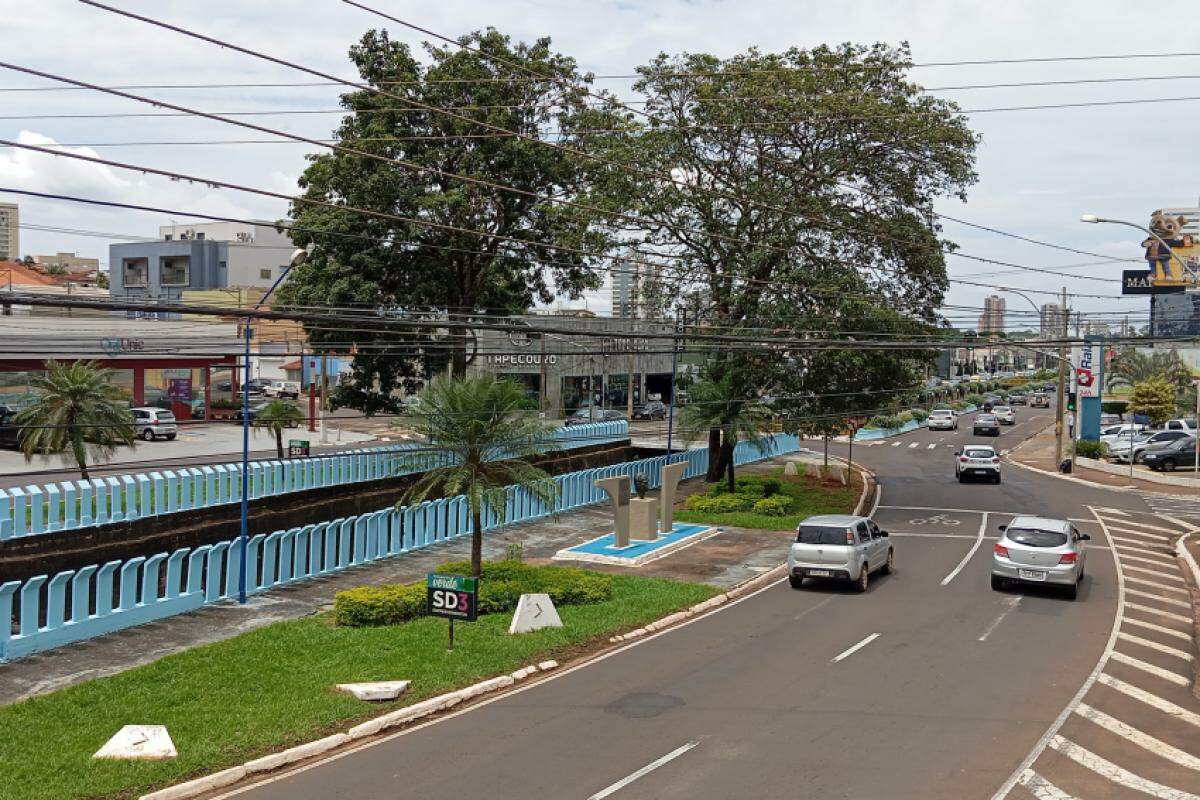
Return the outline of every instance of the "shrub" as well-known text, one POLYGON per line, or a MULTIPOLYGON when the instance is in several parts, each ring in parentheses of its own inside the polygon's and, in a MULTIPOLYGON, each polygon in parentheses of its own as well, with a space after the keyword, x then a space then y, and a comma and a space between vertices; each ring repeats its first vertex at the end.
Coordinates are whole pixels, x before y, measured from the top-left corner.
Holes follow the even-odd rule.
POLYGON ((1076 456, 1085 458, 1100 459, 1107 457, 1108 453, 1108 447, 1107 443, 1096 441, 1080 440, 1075 443, 1075 452, 1076 456))
POLYGON ((755 498, 760 498, 766 495, 763 485, 760 483, 745 479, 738 479, 735 484, 736 489, 735 494, 755 498))
POLYGON ((726 493, 715 496, 699 494, 690 495, 685 502, 685 509, 705 513, 730 513, 749 510, 757 498, 749 497, 734 493, 726 493))
POLYGON ((869 420, 866 427, 882 429, 892 429, 900 427, 902 421, 895 415, 876 415, 869 420))
POLYGON ((364 586, 339 592, 334 597, 334 616, 337 624, 355 627, 389 625, 398 624, 425 614, 426 588, 423 583, 407 584, 387 584, 375 586, 364 586))
POLYGON ((984 397, 979 394, 970 394, 964 398, 968 405, 981 406, 984 402, 984 397))
POLYGON ((929 412, 924 409, 918 408, 913 408, 908 413, 912 415, 910 416, 918 422, 923 422, 929 417, 929 412))
POLYGON ((1103 413, 1118 414, 1123 416, 1126 413, 1128 405, 1127 401, 1103 401, 1101 405, 1101 409, 1103 413))
POLYGON ((915 417, 911 411, 906 410, 899 413, 895 417, 901 425, 913 420, 915 417))
POLYGON ((963 400, 954 401, 951 405, 952 409, 959 411, 963 411, 967 409, 970 404, 963 400))
POLYGON ((790 503, 787 498, 781 497, 768 497, 756 502, 752 508, 754 513, 770 516, 785 516, 790 509, 790 503))

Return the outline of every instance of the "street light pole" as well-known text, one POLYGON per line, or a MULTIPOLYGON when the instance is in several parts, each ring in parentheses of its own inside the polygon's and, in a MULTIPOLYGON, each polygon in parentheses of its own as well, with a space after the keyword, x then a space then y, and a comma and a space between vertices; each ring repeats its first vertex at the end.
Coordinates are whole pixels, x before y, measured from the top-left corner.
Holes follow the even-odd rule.
MULTIPOLYGON (((247 316, 244 323, 244 361, 243 365, 242 450, 240 510, 238 600, 240 604, 245 604, 247 600, 248 511, 249 477, 249 442, 250 434, 249 393, 251 342, 251 318, 247 316)), ((259 309, 269 298, 292 268, 305 262, 312 249, 312 244, 306 249, 298 249, 293 252, 289 264, 282 268, 279 276, 254 306, 253 310, 259 309)))
POLYGON ((1068 337, 1069 313, 1067 309, 1067 296, 1065 285, 1062 289, 1062 341, 1059 346, 1059 358, 1056 393, 1056 454, 1055 465, 1057 469, 1063 462, 1063 443, 1066 365, 1067 358, 1065 341, 1068 337))
POLYGON ((1123 225, 1134 228, 1149 235, 1164 247, 1169 256, 1174 257, 1185 273, 1191 276, 1194 284, 1200 284, 1200 277, 1162 238, 1151 229, 1132 222, 1121 220, 1100 217, 1093 214, 1083 214, 1080 218, 1081 222, 1092 224, 1106 223, 1123 225))
MULTIPOLYGON (((1200 428, 1198 428, 1195 435, 1194 463, 1193 468, 1194 477, 1200 475, 1200 428)), ((1193 384, 1196 389, 1196 413, 1197 425, 1200 426, 1200 379, 1194 379, 1193 384)))

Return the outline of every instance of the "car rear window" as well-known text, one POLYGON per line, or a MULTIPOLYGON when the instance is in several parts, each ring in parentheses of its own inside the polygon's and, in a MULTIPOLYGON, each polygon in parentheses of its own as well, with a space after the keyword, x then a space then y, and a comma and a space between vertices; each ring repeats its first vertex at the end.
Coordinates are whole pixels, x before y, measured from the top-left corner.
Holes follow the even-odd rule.
POLYGON ((1016 543, 1033 547, 1044 547, 1048 548, 1061 546, 1067 542, 1067 535, 1061 532, 1049 531, 1035 529, 1017 528, 1010 527, 1006 530, 1005 534, 1008 539, 1016 543))
POLYGON ((977 422, 981 422, 985 423, 994 422, 996 419, 996 417, 992 415, 979 415, 976 419, 977 422))
POLYGON ((843 527, 823 526, 801 526, 798 531, 796 542, 801 544, 820 545, 846 545, 847 529, 843 527))
POLYGON ((990 458, 995 455, 993 450, 986 448, 968 448, 964 451, 964 455, 969 458, 990 458))

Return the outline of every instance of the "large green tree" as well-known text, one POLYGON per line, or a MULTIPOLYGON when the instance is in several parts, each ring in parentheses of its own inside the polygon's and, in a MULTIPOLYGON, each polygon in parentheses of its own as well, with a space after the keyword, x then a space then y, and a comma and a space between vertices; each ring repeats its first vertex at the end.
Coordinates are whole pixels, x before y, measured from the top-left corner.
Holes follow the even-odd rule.
MULTIPOLYGON (((334 135, 347 147, 411 163, 408 167, 353 153, 337 152, 315 155, 299 181, 307 198, 375 211, 394 218, 296 202, 291 209, 297 227, 291 235, 298 246, 314 241, 320 246, 280 291, 281 304, 350 306, 443 319, 452 314, 470 318, 527 311, 534 303, 600 286, 597 257, 576 252, 602 254, 612 245, 611 216, 594 207, 588 172, 598 165, 571 152, 488 130, 468 120, 474 119, 537 139, 551 138, 568 149, 578 138, 574 129, 605 127, 612 116, 586 104, 586 84, 573 59, 552 51, 549 38, 520 44, 492 29, 462 37, 468 48, 428 46, 424 62, 385 32, 370 30, 349 52, 362 82, 388 94, 356 90, 341 97, 347 113, 334 135), (416 108, 414 104, 451 111, 468 119, 416 108), (450 175, 463 175, 495 186, 466 181, 450 175), (396 220, 395 216, 422 220, 425 224, 396 220), (545 195, 577 205, 548 202, 545 195)), ((415 388, 418 380, 449 364, 452 375, 463 376, 473 345, 463 334, 379 333, 311 325, 308 332, 316 350, 344 347, 348 338, 357 345, 351 380, 338 387, 334 401, 370 412, 398 409, 394 388, 415 388)))

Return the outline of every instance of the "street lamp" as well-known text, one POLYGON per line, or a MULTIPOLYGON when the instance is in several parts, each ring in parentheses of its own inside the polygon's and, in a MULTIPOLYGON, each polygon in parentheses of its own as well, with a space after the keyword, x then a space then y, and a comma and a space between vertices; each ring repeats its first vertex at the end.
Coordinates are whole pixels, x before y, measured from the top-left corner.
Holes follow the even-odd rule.
POLYGON ((1134 228, 1149 235, 1165 248, 1166 252, 1176 260, 1184 271, 1191 276, 1194 283, 1200 283, 1200 276, 1176 253, 1172 249, 1162 238, 1151 229, 1135 223, 1121 220, 1100 217, 1094 214, 1082 214, 1080 218, 1081 222, 1092 224, 1106 223, 1123 225, 1134 228))
MULTIPOLYGON (((250 317, 246 317, 243 325, 244 345, 242 396, 243 394, 242 423, 243 430, 242 445, 240 515, 238 597, 239 603, 243 604, 247 602, 246 585, 247 579, 248 530, 249 452, 250 426, 249 397, 251 342, 251 332, 250 317)), ((282 268, 279 276, 251 310, 257 310, 265 303, 284 279, 292 268, 297 267, 304 263, 315 246, 311 244, 306 248, 296 249, 292 254, 288 264, 282 268)))

